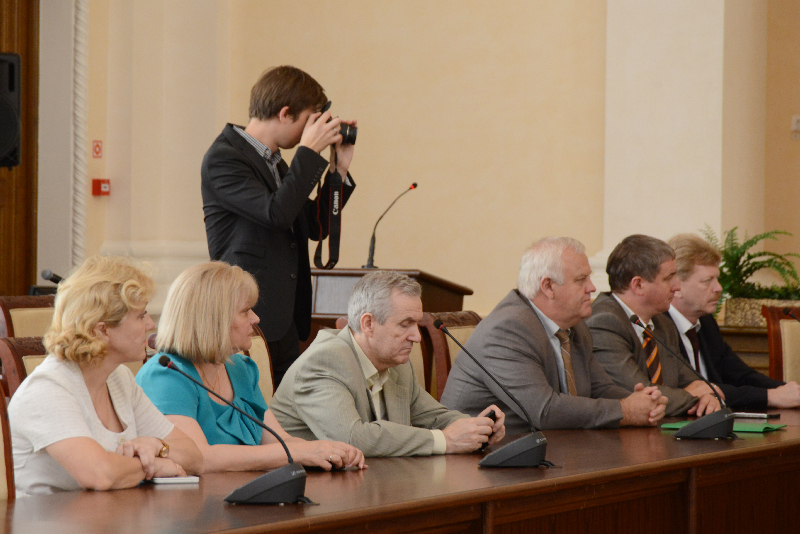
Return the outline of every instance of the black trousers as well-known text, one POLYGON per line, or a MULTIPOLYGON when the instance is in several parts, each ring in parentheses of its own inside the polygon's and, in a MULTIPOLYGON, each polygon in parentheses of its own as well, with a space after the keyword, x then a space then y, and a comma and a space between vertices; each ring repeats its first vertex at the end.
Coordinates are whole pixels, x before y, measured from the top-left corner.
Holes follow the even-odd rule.
POLYGON ((267 342, 268 347, 273 370, 273 379, 275 388, 277 388, 286 372, 291 365, 300 356, 300 346, 297 328, 294 320, 292 320, 291 325, 283 337, 277 340, 267 342))

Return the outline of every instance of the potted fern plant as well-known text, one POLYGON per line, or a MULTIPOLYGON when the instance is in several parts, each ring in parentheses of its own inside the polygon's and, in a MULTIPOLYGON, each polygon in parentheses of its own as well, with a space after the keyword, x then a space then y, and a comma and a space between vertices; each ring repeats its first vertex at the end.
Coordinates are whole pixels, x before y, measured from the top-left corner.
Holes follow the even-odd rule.
POLYGON ((800 258, 800 254, 794 253, 779 254, 767 251, 752 251, 756 245, 765 240, 778 240, 779 235, 793 235, 786 231, 776 230, 761 233, 749 238, 746 234, 741 242, 737 233, 737 226, 726 232, 721 242, 711 228, 707 226, 703 232, 706 239, 719 250, 722 256, 719 282, 723 289, 723 298, 725 302, 725 326, 766 327, 766 321, 760 312, 762 305, 779 306, 795 306, 800 298, 800 276, 791 258, 800 258), (749 280, 754 273, 767 268, 775 272, 782 278, 784 285, 774 284, 768 287, 749 280))

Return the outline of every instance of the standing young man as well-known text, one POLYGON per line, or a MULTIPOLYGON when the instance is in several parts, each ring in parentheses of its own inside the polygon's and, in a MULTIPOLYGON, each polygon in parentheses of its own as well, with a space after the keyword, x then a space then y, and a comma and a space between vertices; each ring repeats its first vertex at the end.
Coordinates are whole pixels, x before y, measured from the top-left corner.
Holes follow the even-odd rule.
POLYGON ((250 119, 246 127, 227 124, 205 155, 201 169, 201 186, 206 230, 210 257, 239 266, 254 275, 259 287, 259 300, 254 308, 269 346, 276 386, 292 362, 299 356, 299 340, 309 337, 311 317, 311 276, 307 250, 309 239, 324 239, 329 231, 327 218, 331 193, 330 177, 337 172, 344 181, 341 193, 343 207, 355 186, 348 173, 355 145, 342 145, 341 123, 356 124, 319 112, 328 101, 322 88, 309 74, 290 66, 281 66, 266 71, 251 90, 250 119), (319 195, 313 201, 308 198, 318 185, 330 163, 318 153, 331 145, 331 164, 319 195), (281 159, 280 149, 289 149, 299 145, 290 166, 281 159))

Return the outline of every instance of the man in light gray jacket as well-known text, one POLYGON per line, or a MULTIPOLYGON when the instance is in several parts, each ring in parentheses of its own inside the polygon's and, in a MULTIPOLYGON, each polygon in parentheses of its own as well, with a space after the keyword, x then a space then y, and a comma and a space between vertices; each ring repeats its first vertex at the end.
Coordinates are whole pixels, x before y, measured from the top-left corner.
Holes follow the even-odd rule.
POLYGON ((503 412, 495 406, 486 407, 477 418, 445 408, 418 385, 409 358, 413 344, 420 341, 418 323, 423 317, 420 285, 403 274, 387 271, 376 271, 365 276, 355 286, 348 305, 349 326, 339 331, 333 330, 321 331, 313 343, 289 369, 274 396, 270 406, 281 425, 289 434, 306 439, 322 439, 346 442, 362 450, 365 456, 401 456, 472 452, 486 442, 491 445, 501 440, 505 433, 503 412), (497 419, 494 423, 486 414, 493 409, 497 419))

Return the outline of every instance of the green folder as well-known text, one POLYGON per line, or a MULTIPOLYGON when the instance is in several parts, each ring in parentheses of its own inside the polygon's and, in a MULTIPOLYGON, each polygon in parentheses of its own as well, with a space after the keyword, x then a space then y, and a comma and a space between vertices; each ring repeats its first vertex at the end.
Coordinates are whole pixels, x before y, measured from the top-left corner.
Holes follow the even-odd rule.
MULTIPOLYGON (((764 433, 777 430, 788 425, 782 424, 758 423, 749 423, 734 421, 733 432, 743 432, 764 433)), ((678 430, 694 421, 682 421, 678 422, 661 424, 661 428, 667 430, 678 430)))

